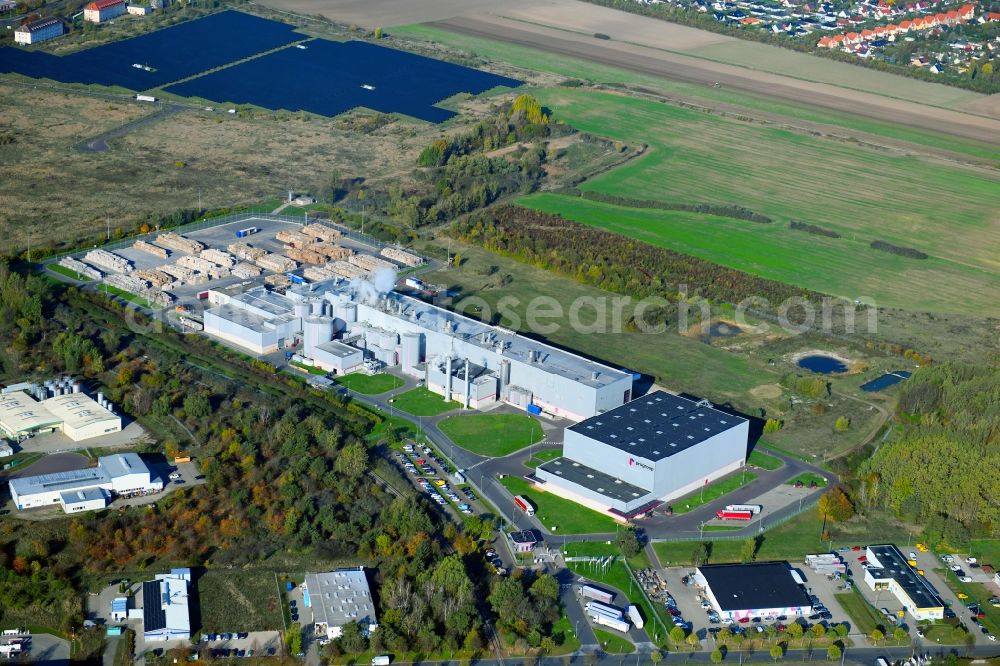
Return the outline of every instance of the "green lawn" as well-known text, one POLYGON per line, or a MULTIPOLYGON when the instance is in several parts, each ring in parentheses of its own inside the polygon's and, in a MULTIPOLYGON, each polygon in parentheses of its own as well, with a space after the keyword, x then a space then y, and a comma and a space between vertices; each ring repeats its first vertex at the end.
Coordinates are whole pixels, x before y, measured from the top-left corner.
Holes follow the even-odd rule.
POLYGON ((877 626, 886 629, 887 625, 886 618, 873 608, 862 597, 856 589, 845 593, 835 594, 834 597, 851 619, 852 629, 868 635, 877 626))
POLYGON ((535 505, 535 515, 543 525, 555 534, 582 534, 615 532, 619 524, 608 515, 602 514, 554 494, 538 490, 537 487, 520 477, 507 476, 499 481, 511 494, 524 496, 535 505))
POLYGON ((610 654, 629 654, 635 652, 635 646, 628 640, 624 638, 619 634, 594 627, 593 630, 595 636, 604 651, 610 654))
MULTIPOLYGON (((907 534, 904 528, 890 522, 879 519, 866 520, 857 518, 846 524, 828 523, 826 527, 831 536, 831 542, 819 540, 823 524, 815 508, 810 508, 793 518, 772 529, 767 529, 766 518, 764 531, 756 556, 757 561, 772 560, 788 560, 792 562, 803 562, 805 554, 826 552, 844 546, 851 546, 870 542, 871 536, 876 533, 883 542, 900 541, 906 543, 907 534)), ((691 565, 692 556, 699 544, 697 540, 654 543, 654 549, 663 565, 691 565)), ((709 563, 740 562, 743 539, 713 540, 706 534, 705 542, 710 545, 709 563)))
POLYGON ((562 449, 553 449, 549 450, 544 450, 536 453, 524 464, 533 469, 546 462, 553 460, 562 456, 562 449))
POLYGON ((544 433, 539 423, 534 417, 518 414, 467 414, 449 417, 441 421, 438 425, 442 432, 457 445, 476 454, 496 457, 509 455, 544 439, 544 433))
POLYGON ((1000 204, 1000 176, 956 165, 935 165, 916 157, 891 154, 672 106, 582 89, 559 88, 536 91, 541 102, 554 110, 555 116, 583 131, 650 147, 643 156, 585 182, 581 188, 609 194, 679 203, 737 204, 772 217, 774 223, 763 224, 693 213, 622 207, 554 193, 530 195, 519 200, 524 205, 772 279, 846 297, 871 297, 881 306, 978 314, 996 307, 986 295, 1000 288, 1000 276, 990 248, 1000 242, 1000 230, 989 223, 1000 204), (873 239, 916 248, 931 255, 927 260, 911 259, 869 248, 873 239), (826 227, 842 235, 836 239, 788 229, 792 219, 826 227), (905 194, 895 206, 883 206, 887 191, 905 194), (942 285, 931 291, 921 286, 929 281, 942 285))
POLYGON ((47 266, 47 268, 52 271, 81 282, 89 282, 91 279, 79 273, 57 263, 52 263, 47 266))
POLYGON ((766 470, 771 471, 781 468, 784 464, 780 459, 762 452, 756 448, 750 455, 747 460, 747 464, 756 467, 766 470))
POLYGON ((628 83, 670 95, 681 95, 740 106, 755 111, 779 114, 789 117, 863 131, 882 136, 962 153, 993 161, 1000 160, 1000 152, 992 145, 957 139, 950 136, 856 116, 788 102, 763 95, 755 95, 729 89, 724 86, 717 88, 679 82, 601 64, 579 58, 554 54, 501 41, 463 35, 435 26, 422 24, 392 28, 392 34, 445 44, 451 47, 474 55, 508 63, 531 70, 541 70, 561 75, 600 83, 615 84, 628 83))
POLYGON ((336 382, 350 390, 367 395, 381 394, 400 387, 404 384, 403 380, 393 375, 382 373, 371 375, 359 373, 353 373, 337 377, 336 382))
POLYGON ((798 475, 786 483, 786 485, 794 485, 799 482, 808 487, 811 483, 815 482, 820 487, 825 487, 828 482, 824 476, 810 472, 805 472, 798 475))
POLYGON ((682 498, 672 501, 671 505, 675 514, 684 514, 703 505, 714 501, 736 490, 757 478, 753 472, 741 471, 709 484, 702 489, 682 498))
POLYGON ((419 416, 435 416, 450 410, 462 408, 461 403, 454 401, 445 401, 442 396, 432 392, 424 387, 419 387, 398 395, 391 400, 393 406, 412 415, 419 416))
POLYGON ((552 632, 553 637, 561 636, 562 640, 552 652, 552 656, 570 654, 578 650, 580 646, 580 642, 575 633, 573 625, 563 611, 559 619, 553 623, 552 632))

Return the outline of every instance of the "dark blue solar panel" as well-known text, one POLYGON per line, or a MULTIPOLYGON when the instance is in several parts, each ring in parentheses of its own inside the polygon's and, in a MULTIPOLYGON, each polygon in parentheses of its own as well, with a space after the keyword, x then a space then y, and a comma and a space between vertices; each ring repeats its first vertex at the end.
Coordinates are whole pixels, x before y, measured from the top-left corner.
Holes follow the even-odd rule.
POLYGON ((867 382, 860 387, 863 391, 870 392, 877 392, 899 383, 910 377, 911 373, 907 371, 895 371, 886 374, 874 380, 867 382))
POLYGON ((295 33, 293 26, 236 11, 224 11, 200 19, 186 22, 136 37, 96 47, 60 57, 39 51, 31 51, 10 47, 0 49, 0 73, 16 72, 33 78, 45 78, 60 82, 118 86, 137 91, 148 90, 305 38, 303 34, 295 33), (155 70, 151 72, 134 67, 134 64, 146 65, 155 70))
POLYGON ((521 81, 406 52, 358 41, 342 43, 318 39, 305 43, 306 49, 288 48, 208 75, 166 88, 170 93, 186 97, 199 97, 217 102, 246 103, 270 109, 302 110, 326 116, 334 116, 357 107, 364 107, 386 113, 396 112, 433 122, 440 122, 451 117, 454 113, 433 105, 459 92, 477 94, 498 86, 517 87, 521 81))

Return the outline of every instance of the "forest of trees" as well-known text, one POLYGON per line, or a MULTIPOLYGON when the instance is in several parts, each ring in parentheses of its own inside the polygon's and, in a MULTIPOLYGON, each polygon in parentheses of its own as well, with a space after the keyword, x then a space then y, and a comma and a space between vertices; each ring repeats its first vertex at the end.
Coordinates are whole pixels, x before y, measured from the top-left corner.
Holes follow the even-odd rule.
POLYGON ((970 536, 986 534, 995 535, 1000 528, 1000 359, 993 358, 976 365, 949 363, 921 369, 902 385, 897 416, 900 431, 896 437, 882 446, 860 467, 858 501, 867 506, 887 506, 902 519, 926 525, 926 539, 932 543, 945 542, 957 546, 965 543, 970 536))

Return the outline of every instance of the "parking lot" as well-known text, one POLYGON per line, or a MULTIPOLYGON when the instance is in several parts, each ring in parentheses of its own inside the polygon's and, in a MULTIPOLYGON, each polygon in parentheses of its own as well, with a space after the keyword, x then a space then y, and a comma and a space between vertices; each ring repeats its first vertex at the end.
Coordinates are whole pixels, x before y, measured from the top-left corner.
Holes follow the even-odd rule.
POLYGON ((800 620, 808 626, 819 623, 829 626, 851 621, 849 617, 837 603, 834 594, 843 592, 843 582, 830 579, 800 566, 795 567, 806 582, 805 591, 817 600, 813 602, 816 608, 813 615, 803 618, 799 616, 784 616, 774 619, 763 618, 745 623, 733 623, 718 617, 701 588, 693 582, 694 567, 671 567, 661 571, 660 578, 666 585, 668 596, 660 596, 660 602, 668 604, 668 610, 674 617, 675 622, 681 621, 703 641, 710 633, 728 624, 732 631, 763 631, 756 628, 777 622, 786 624, 800 620))
POLYGON ((7 644, 16 644, 20 646, 20 653, 9 659, 0 656, 0 661, 7 661, 23 663, 69 664, 70 648, 68 641, 56 637, 49 634, 33 634, 26 632, 13 635, 5 635, 0 639, 0 643, 7 644))

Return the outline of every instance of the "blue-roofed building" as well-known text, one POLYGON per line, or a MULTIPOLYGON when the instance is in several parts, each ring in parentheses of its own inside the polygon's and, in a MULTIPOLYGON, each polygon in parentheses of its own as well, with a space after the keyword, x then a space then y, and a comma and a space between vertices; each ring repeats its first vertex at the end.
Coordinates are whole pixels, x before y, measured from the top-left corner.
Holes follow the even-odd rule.
POLYGON ((134 453, 123 453, 99 458, 97 467, 10 479, 8 484, 12 499, 18 510, 60 504, 66 513, 103 509, 114 496, 131 496, 161 491, 163 487, 163 481, 154 475, 139 455, 134 453))

